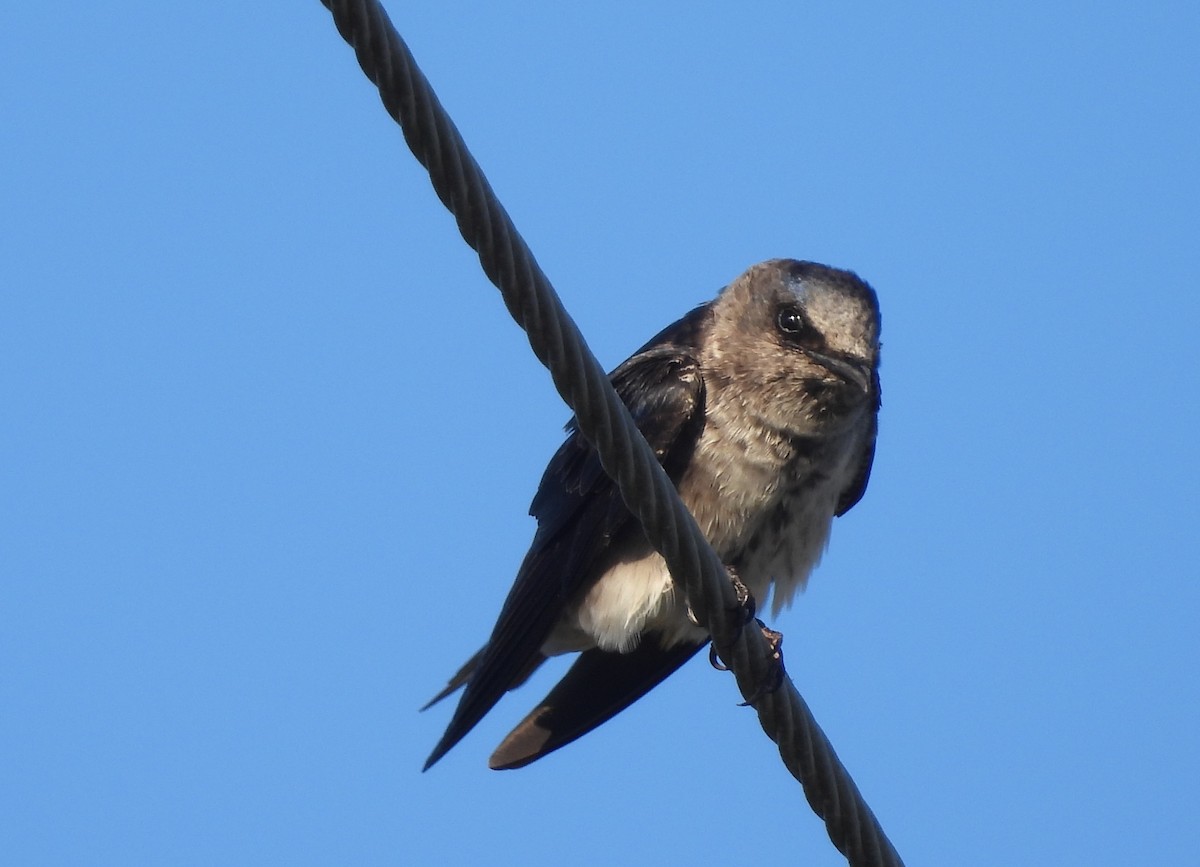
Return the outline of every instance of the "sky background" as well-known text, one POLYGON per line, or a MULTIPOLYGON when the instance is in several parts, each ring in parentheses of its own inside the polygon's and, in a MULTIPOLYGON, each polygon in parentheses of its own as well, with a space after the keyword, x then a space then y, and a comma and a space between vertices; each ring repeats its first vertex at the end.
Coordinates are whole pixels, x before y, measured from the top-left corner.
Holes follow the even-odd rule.
MULTIPOLYGON (((0 846, 12 864, 617 864, 844 863, 731 681, 699 658, 619 718, 544 761, 514 773, 487 770, 489 752, 555 680, 559 664, 507 699, 430 773, 419 773, 452 708, 416 711, 485 639, 535 527, 525 510, 568 414, 320 3, 16 3, 0 33, 0 761, 0 846)), ((756 261, 786 255, 855 269, 878 289, 884 314, 883 405, 878 455, 866 498, 841 520, 806 594, 781 618, 789 671, 899 851, 910 864, 1194 864, 1200 791, 1200 592, 1196 555, 1200 210, 1200 7, 1196 3, 806 4, 475 4, 391 1, 390 14, 599 358, 608 368, 756 261)))

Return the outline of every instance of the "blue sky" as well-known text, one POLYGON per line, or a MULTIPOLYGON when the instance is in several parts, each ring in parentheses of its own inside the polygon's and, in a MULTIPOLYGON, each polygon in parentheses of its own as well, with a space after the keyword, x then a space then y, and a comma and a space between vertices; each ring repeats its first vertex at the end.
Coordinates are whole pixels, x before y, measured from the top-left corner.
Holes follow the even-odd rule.
MULTIPOLYGON (((486 770, 489 751, 555 679, 552 669, 506 700, 431 773, 418 773, 451 710, 416 711, 486 636, 534 528, 525 510, 567 413, 320 4, 18 4, 0 35, 0 201, 0 840, 14 863, 723 864, 749 857, 819 865, 843 863, 728 677, 697 660, 621 717, 547 760, 515 773, 486 770)), ((1186 864, 1200 846, 1193 814, 1200 791, 1196 518, 1200 196, 1200 8, 1193 3, 837 4, 615 4, 598 11, 551 4, 390 3, 390 13, 603 364, 610 366, 757 260, 788 255, 855 269, 879 290, 884 318, 882 439, 867 497, 835 526, 830 549, 797 606, 780 617, 790 673, 909 864, 1186 864)))

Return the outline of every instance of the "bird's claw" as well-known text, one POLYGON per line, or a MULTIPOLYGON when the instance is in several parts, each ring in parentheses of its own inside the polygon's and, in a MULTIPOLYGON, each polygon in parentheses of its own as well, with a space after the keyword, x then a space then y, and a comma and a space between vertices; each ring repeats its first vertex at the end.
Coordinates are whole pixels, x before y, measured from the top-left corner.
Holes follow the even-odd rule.
POLYGON ((785 672, 782 654, 782 645, 783 637, 782 633, 771 629, 759 620, 758 624, 771 652, 770 659, 770 668, 766 675, 760 682, 752 695, 738 705, 744 707, 753 705, 762 698, 775 692, 782 686, 785 672))
MULTIPOLYGON (((769 669, 751 696, 738 705, 744 707, 753 705, 762 698, 777 691, 783 684, 785 673, 782 655, 783 634, 769 628, 760 619, 756 621, 770 649, 769 669)), ((709 660, 712 667, 720 671, 728 671, 728 667, 719 659, 715 645, 709 645, 709 660)))
MULTIPOLYGON (((738 608, 730 609, 730 613, 741 612, 742 618, 734 635, 734 640, 740 637, 742 629, 748 624, 755 620, 755 615, 757 608, 756 600, 739 576, 735 567, 726 565, 726 569, 737 600, 738 608)), ((728 671, 728 667, 718 657, 715 645, 710 645, 709 654, 709 661, 713 668, 720 671, 728 671)), ((774 633, 781 640, 782 636, 778 633, 774 633)))

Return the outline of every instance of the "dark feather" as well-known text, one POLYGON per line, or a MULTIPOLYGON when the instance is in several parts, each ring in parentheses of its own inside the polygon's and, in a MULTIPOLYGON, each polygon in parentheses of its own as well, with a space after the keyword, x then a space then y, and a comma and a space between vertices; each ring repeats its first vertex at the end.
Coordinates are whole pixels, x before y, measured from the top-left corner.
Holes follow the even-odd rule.
MULTIPOLYGON (((853 482, 842 492, 835 514, 840 517, 850 510, 865 494, 875 454, 878 428, 877 415, 873 413, 869 433, 865 440, 857 472, 853 482)), ((873 408, 877 414, 881 404, 881 387, 877 368, 872 374, 872 385, 875 396, 875 404, 873 408)))
POLYGON ((602 724, 640 698, 690 659, 705 644, 684 644, 663 651, 654 640, 647 640, 631 652, 623 654, 594 649, 581 654, 564 677, 524 720, 506 737, 488 761, 492 769, 512 769, 522 767, 571 742, 602 724))
MULTIPOLYGON (((567 606, 580 597, 615 562, 618 551, 625 553, 641 539, 641 530, 625 506, 618 491, 573 421, 568 424, 568 439, 550 461, 530 509, 539 527, 489 640, 434 701, 467 686, 446 731, 425 764, 426 770, 466 735, 508 690, 518 685, 544 660, 540 650, 567 606)), ((686 465, 704 422, 704 386, 692 349, 709 314, 709 305, 702 305, 664 331, 610 374, 611 382, 669 475, 675 480, 686 465)), ((645 692, 649 685, 607 714, 611 715, 645 692)))

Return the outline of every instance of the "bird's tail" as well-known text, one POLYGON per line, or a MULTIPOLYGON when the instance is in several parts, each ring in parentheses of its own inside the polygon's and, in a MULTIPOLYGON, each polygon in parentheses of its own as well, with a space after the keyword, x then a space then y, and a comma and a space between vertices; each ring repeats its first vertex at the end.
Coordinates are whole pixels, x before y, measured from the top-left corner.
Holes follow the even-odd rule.
POLYGON ((475 653, 458 671, 450 680, 445 688, 419 709, 423 712, 463 687, 471 678, 486 648, 486 646, 475 653))
POLYGON ((496 678, 485 676, 474 693, 470 686, 486 657, 489 646, 485 646, 468 660, 453 677, 445 688, 424 706, 423 711, 456 691, 461 687, 468 686, 445 733, 427 760, 423 769, 428 770, 452 747, 493 707, 504 693, 523 684, 547 658, 538 652, 522 667, 515 670, 515 677, 502 679, 501 683, 508 684, 496 690, 496 678))

